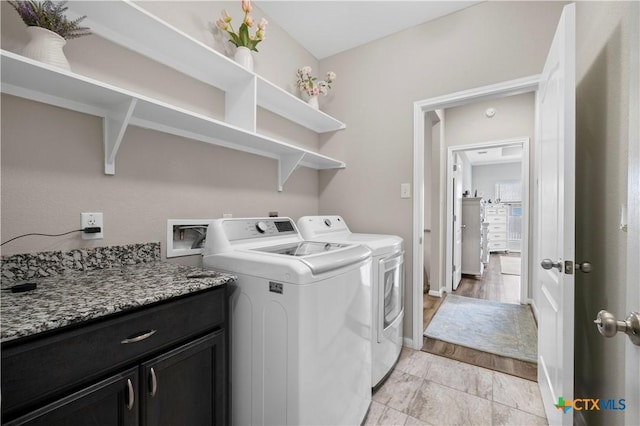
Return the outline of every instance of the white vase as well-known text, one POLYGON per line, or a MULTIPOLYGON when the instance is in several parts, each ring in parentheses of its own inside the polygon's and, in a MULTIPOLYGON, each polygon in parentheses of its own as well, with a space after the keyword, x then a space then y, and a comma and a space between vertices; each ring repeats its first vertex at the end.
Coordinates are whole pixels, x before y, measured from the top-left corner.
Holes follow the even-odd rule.
POLYGON ((239 64, 248 70, 253 72, 253 59, 252 54, 250 49, 246 47, 242 46, 238 47, 234 56, 234 60, 239 64))
POLYGON ((23 49, 22 54, 25 56, 50 65, 62 68, 66 70, 70 70, 70 66, 64 54, 63 49, 67 41, 64 38, 56 33, 44 28, 35 26, 28 26, 27 30, 30 40, 23 49))
POLYGON ((321 109, 318 105, 318 95, 310 95, 306 91, 302 92, 302 100, 309 104, 312 107, 316 109, 321 109))
POLYGON ((306 101, 309 105, 315 109, 319 109, 318 96, 319 95, 307 95, 306 97, 305 95, 306 101))

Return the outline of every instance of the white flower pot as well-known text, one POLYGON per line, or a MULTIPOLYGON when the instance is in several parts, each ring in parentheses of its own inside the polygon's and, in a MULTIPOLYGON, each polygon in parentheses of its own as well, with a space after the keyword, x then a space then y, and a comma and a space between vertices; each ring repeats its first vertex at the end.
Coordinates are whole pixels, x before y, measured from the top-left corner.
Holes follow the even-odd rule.
POLYGON ((307 103, 315 109, 319 109, 318 96, 319 95, 310 95, 307 100, 307 103))
POLYGON ((67 70, 70 70, 70 66, 62 50, 67 41, 61 36, 56 33, 41 27, 32 26, 28 26, 27 30, 30 40, 23 49, 22 54, 25 56, 41 62, 67 70))
POLYGON ((253 59, 252 54, 250 49, 246 47, 242 46, 238 47, 234 56, 234 60, 239 64, 248 70, 253 72, 253 59))
POLYGON ((309 105, 316 109, 319 109, 318 99, 318 95, 313 95, 309 94, 306 90, 301 90, 301 96, 302 100, 306 101, 309 105))

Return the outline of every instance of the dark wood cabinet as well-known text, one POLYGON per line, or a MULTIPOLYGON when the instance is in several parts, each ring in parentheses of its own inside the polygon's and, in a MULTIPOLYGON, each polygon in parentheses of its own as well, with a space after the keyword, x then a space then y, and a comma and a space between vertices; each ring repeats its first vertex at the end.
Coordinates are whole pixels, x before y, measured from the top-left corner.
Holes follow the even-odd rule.
POLYGON ((217 288, 81 327, 10 346, 2 350, 2 422, 7 425, 176 425, 224 425, 228 423, 229 390, 227 333, 226 328, 227 308, 225 286, 217 288), (119 347, 111 348, 114 337, 119 347), (135 339, 150 333, 147 338, 135 339), (127 338, 134 342, 124 343, 127 338))
POLYGON ((143 425, 225 425, 227 396, 225 387, 226 371, 224 333, 218 333, 200 339, 148 361, 141 366, 143 388, 141 401, 143 425))
POLYGON ((26 415, 5 424, 12 426, 75 426, 79 425, 88 426, 133 426, 138 425, 137 395, 139 394, 138 383, 138 368, 133 368, 108 378, 43 407, 35 410, 26 415))

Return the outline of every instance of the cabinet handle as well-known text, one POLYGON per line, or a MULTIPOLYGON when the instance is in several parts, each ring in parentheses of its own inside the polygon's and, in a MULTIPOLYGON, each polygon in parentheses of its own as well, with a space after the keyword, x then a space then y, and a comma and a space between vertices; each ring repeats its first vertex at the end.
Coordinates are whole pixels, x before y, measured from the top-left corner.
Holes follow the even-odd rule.
POLYGON ((138 335, 135 335, 128 337, 121 341, 121 344, 126 344, 138 342, 146 339, 150 337, 154 334, 155 334, 157 330, 148 330, 142 332, 138 335))
POLYGON ((127 408, 130 410, 133 408, 135 400, 135 395, 132 382, 131 379, 127 379, 128 400, 127 404, 127 408))
POLYGON ((150 370, 150 393, 151 397, 154 397, 156 393, 157 389, 157 379, 155 371, 153 367, 150 370))

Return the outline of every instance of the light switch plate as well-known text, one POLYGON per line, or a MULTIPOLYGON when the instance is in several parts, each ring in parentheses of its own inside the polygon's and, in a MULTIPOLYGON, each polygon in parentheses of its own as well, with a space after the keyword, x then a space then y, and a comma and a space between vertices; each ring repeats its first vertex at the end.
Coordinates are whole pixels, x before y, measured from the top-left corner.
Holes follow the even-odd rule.
POLYGON ((401 198, 411 198, 411 193, 410 195, 411 190, 411 186, 410 183, 402 183, 401 186, 401 198))

